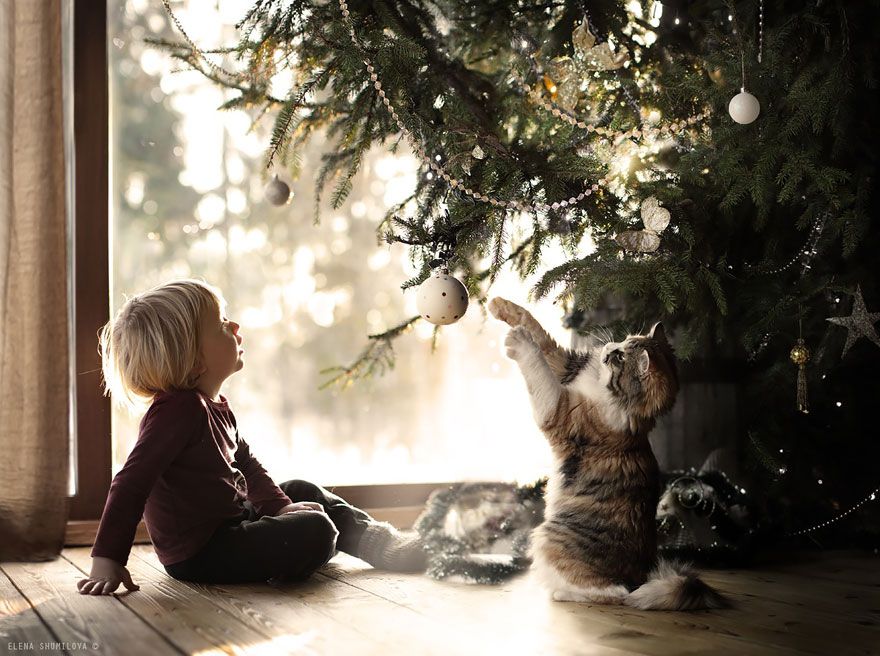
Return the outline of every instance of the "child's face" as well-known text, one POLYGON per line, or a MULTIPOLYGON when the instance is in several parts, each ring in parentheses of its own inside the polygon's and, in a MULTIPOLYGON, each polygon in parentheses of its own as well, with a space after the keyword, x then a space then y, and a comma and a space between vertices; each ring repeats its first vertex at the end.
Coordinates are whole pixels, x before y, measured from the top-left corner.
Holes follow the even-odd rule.
POLYGON ((242 355, 245 351, 241 348, 242 338, 238 333, 240 326, 223 315, 220 309, 211 309, 202 317, 201 348, 202 365, 204 369, 201 374, 200 381, 219 384, 243 367, 242 355))

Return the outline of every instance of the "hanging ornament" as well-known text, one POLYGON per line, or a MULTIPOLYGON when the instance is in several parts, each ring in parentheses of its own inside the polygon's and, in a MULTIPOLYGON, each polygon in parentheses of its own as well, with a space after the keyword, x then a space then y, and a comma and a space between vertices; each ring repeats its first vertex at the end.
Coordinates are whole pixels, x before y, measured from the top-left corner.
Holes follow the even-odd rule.
POLYGON ((472 151, 472 157, 478 160, 483 160, 485 156, 484 152, 478 143, 472 151))
POLYGON ((668 226, 671 216, 668 210, 659 205, 659 201, 652 196, 643 201, 641 208, 641 215, 645 226, 645 230, 634 230, 626 231, 616 236, 616 241, 624 248, 629 251, 647 253, 656 251, 660 244, 660 233, 668 226))
POLYGON ((880 313, 868 313, 859 285, 852 298, 854 299, 852 313, 849 317, 834 317, 825 319, 830 322, 848 328, 848 333, 841 357, 843 359, 854 342, 863 337, 867 338, 880 347, 880 339, 873 324, 880 319, 880 313))
POLYGON ((574 47, 576 58, 583 67, 589 70, 614 70, 622 67, 628 59, 629 54, 626 46, 612 51, 610 42, 606 41, 595 46, 596 39, 590 30, 588 18, 586 16, 582 23, 575 28, 572 33, 572 43, 574 47))
POLYGON ((756 120, 760 112, 760 104, 756 97, 747 91, 743 87, 740 93, 733 97, 729 103, 728 110, 731 117, 734 121, 740 124, 749 124, 756 120))
POLYGON ((580 98, 581 92, 580 88, 583 75, 570 57, 563 56, 552 59, 544 76, 545 87, 550 94, 551 100, 567 111, 572 111, 576 106, 580 98))
POLYGON ((596 37, 591 33, 587 17, 572 32, 573 57, 565 56, 556 57, 549 62, 545 68, 542 80, 551 100, 562 109, 570 112, 575 109, 585 88, 585 82, 594 71, 618 69, 624 65, 628 59, 629 54, 625 46, 612 51, 610 42, 606 41, 596 46, 596 37))
POLYGON ((449 274, 447 266, 443 265, 435 269, 432 275, 419 286, 417 293, 417 309, 422 318, 435 325, 447 325, 457 322, 465 313, 468 306, 468 294, 464 285, 457 279, 449 274))
POLYGON ((798 367, 796 400, 797 404, 797 410, 805 414, 809 413, 807 393, 806 370, 806 365, 811 358, 811 352, 806 346, 803 338, 799 337, 790 352, 790 360, 798 367))
MULTIPOLYGON (((741 91, 729 101, 728 111, 732 119, 739 124, 749 124, 756 120, 760 113, 760 104, 757 98, 746 90, 745 51, 742 40, 742 31, 738 29, 736 31, 740 36, 741 66, 741 91)), ((759 19, 760 39, 757 59, 758 63, 762 62, 764 9, 762 0, 760 4, 759 19)), ((730 8, 735 13, 736 9, 730 8)))
POLYGON ((547 222, 547 228, 551 233, 559 235, 568 235, 572 233, 573 224, 568 216, 557 211, 552 211, 548 213, 547 222))
POLYGON ((290 188, 286 183, 279 179, 277 173, 264 189, 264 196, 273 206, 282 206, 288 203, 292 198, 293 194, 290 188))

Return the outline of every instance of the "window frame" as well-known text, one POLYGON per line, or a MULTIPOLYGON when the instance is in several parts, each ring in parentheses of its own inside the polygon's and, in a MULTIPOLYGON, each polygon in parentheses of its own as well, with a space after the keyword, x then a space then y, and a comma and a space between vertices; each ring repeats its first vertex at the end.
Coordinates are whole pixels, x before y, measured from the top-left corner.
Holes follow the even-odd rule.
MULTIPOLYGON (((74 173, 73 268, 74 357, 75 441, 76 493, 69 498, 69 515, 65 540, 65 546, 93 545, 112 478, 112 432, 110 399, 102 394, 100 357, 97 346, 97 334, 110 317, 110 304, 109 119, 109 79, 107 45, 107 1, 73 0, 74 173)), ((389 521, 401 527, 410 527, 432 491, 453 483, 432 483, 328 486, 329 490, 381 520, 389 521)), ((149 543, 149 536, 141 520, 135 538, 135 543, 149 543)))

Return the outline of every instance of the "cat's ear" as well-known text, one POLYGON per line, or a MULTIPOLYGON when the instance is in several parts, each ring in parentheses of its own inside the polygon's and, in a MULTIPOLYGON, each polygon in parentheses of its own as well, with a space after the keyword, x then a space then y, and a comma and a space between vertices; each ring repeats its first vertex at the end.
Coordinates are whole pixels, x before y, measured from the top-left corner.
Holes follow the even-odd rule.
POLYGON ((668 342, 665 330, 661 322, 656 322, 648 334, 648 337, 663 342, 668 342))
POLYGON ((643 375, 647 374, 650 368, 650 356, 647 350, 642 349, 640 353, 638 360, 639 374, 643 375))

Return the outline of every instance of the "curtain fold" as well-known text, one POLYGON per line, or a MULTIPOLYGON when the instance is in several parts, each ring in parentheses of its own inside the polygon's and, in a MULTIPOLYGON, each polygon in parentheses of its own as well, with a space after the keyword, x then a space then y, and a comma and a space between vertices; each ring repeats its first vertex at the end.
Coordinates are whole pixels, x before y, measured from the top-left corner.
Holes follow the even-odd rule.
POLYGON ((68 457, 70 424, 66 220, 63 134, 61 0, 0 0, 0 453, 4 454, 0 477, 0 560, 43 560, 56 558, 62 548, 68 512, 68 457))

